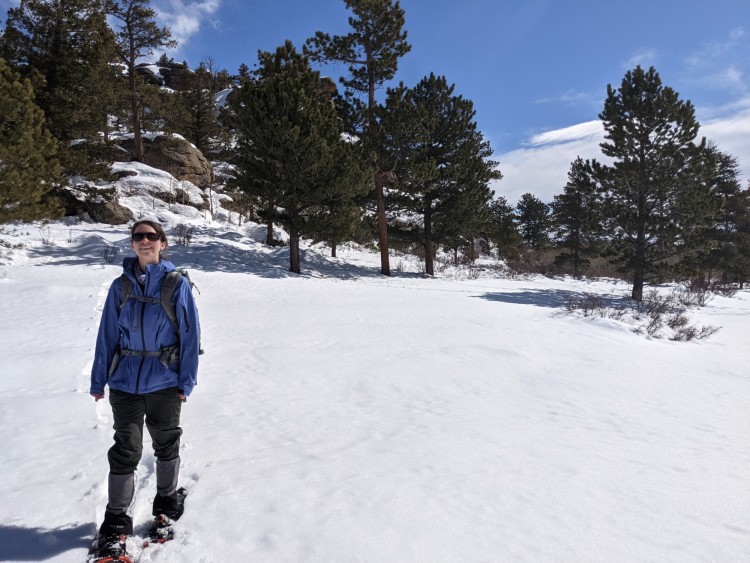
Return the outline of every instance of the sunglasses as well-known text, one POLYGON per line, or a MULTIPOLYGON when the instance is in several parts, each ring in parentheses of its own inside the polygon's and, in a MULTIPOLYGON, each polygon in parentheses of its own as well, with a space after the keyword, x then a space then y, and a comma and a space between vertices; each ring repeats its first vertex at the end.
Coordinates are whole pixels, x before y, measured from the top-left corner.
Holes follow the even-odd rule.
POLYGON ((131 236, 133 242, 139 242, 145 239, 149 241, 155 242, 160 240, 160 234, 153 232, 149 232, 147 233, 133 233, 131 236))

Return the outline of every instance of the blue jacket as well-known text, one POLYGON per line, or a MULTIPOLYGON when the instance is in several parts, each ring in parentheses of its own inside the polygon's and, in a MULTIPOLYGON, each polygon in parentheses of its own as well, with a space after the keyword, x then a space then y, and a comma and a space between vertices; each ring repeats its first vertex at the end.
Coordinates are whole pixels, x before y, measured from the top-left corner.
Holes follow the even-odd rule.
MULTIPOLYGON (((119 277, 111 284, 104 307, 99 328, 92 371, 90 392, 95 394, 104 393, 105 383, 112 389, 135 394, 144 394, 175 386, 188 396, 197 382, 199 346, 199 320, 189 281, 182 277, 174 293, 175 312, 179 328, 179 338, 175 329, 159 303, 148 303, 129 298, 121 309, 121 281, 119 277), (136 356, 121 356, 113 375, 109 377, 110 367, 117 350, 159 351, 163 347, 173 345, 180 341, 179 363, 164 366, 158 357, 136 356)), ((137 257, 127 257, 123 262, 124 274, 132 280, 133 294, 159 299, 162 281, 168 272, 175 270, 175 266, 170 262, 163 260, 147 267, 145 286, 141 287, 134 275, 134 269, 137 265, 137 257)))

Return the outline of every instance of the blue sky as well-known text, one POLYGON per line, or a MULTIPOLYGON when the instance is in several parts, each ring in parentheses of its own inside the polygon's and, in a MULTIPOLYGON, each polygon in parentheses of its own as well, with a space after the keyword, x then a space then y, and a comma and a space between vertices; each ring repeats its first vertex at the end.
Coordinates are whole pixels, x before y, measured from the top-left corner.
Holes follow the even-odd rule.
MULTIPOLYGON (((637 64, 656 67, 664 83, 694 103, 703 133, 740 160, 745 177, 750 176, 750 0, 629 0, 617 2, 606 0, 401 0, 412 51, 402 59, 396 79, 412 86, 432 71, 456 84, 456 92, 474 101, 479 129, 489 138, 504 177, 494 189, 513 203, 527 190, 547 200, 563 190, 570 162, 578 155, 587 158, 598 158, 601 129, 596 122, 609 84, 618 85, 626 71, 637 64)), ((342 0, 152 0, 162 23, 168 24, 181 45, 170 55, 193 66, 210 56, 217 67, 235 71, 242 62, 254 66, 258 49, 272 50, 289 38, 299 47, 318 29, 335 35, 348 32, 348 12, 342 0)), ((2 11, 18 1, 0 0, 2 11)))

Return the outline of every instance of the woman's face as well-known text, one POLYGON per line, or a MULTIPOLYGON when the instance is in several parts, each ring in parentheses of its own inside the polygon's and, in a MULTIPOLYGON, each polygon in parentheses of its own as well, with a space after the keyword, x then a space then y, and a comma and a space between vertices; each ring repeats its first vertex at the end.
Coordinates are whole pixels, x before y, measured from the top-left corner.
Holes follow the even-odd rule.
POLYGON ((139 260, 141 266, 158 263, 160 252, 164 250, 167 245, 166 241, 160 240, 157 232, 150 226, 146 224, 142 224, 137 226, 132 235, 131 245, 139 260), (149 236, 154 240, 149 240, 149 236))

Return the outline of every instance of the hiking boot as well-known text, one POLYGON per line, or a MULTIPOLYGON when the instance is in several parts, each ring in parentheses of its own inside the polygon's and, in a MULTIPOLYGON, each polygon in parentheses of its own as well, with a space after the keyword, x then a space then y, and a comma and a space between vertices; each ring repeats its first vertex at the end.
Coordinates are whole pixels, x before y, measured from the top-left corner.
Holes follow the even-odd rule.
POLYGON ((152 515, 157 516, 163 515, 173 521, 179 520, 184 511, 184 503, 187 492, 184 488, 180 488, 171 495, 168 496, 156 495, 153 502, 152 515))
POLYGON ((105 511, 105 518, 99 530, 99 537, 118 537, 122 535, 129 536, 133 534, 133 525, 132 518, 125 513, 116 513, 105 511))

